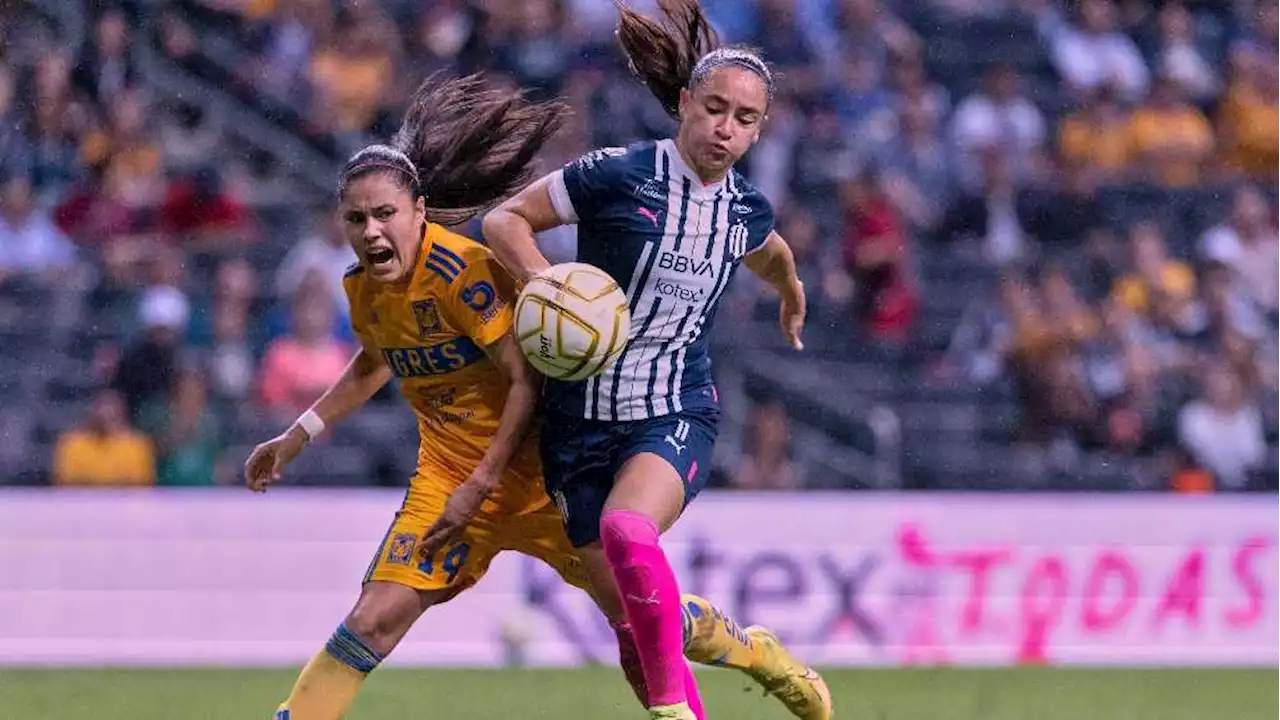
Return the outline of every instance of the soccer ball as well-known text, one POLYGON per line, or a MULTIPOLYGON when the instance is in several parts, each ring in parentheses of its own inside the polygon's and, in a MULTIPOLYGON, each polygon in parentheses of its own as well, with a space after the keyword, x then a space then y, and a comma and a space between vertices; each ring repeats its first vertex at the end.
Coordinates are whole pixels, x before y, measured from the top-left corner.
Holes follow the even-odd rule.
POLYGON ((531 278, 519 296, 515 310, 515 333, 521 348, 532 365, 548 377, 569 381, 580 381, 600 374, 616 360, 626 345, 630 329, 630 315, 627 298, 617 282, 603 270, 588 264, 571 262, 553 266, 531 278))

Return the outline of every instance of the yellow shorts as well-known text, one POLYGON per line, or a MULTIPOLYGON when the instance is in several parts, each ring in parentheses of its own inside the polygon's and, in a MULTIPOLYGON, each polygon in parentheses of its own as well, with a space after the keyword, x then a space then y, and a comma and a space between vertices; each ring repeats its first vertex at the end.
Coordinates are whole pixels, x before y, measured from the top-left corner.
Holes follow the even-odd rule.
POLYGON ((419 541, 443 511, 450 492, 418 476, 412 481, 404 502, 391 525, 365 575, 364 582, 377 581, 392 582, 419 590, 453 589, 452 596, 472 586, 482 578, 494 557, 502 551, 515 551, 541 560, 551 566, 567 583, 585 590, 589 585, 577 554, 567 538, 559 512, 550 500, 536 510, 522 514, 499 514, 482 510, 463 531, 458 540, 429 557, 421 557, 417 551, 419 541))

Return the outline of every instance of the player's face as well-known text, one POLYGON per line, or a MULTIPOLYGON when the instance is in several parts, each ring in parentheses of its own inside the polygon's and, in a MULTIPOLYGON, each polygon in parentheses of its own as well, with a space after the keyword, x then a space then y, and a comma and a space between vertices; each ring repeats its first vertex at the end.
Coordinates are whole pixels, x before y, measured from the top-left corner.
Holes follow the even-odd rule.
POLYGON ((713 182, 723 177, 737 160, 758 140, 766 115, 768 97, 766 85, 760 77, 745 69, 729 66, 715 70, 692 90, 683 91, 680 103, 680 126, 678 137, 683 152, 704 181, 713 182))
POLYGON ((379 282, 393 283, 408 279, 416 265, 421 243, 421 230, 426 217, 422 198, 415 199, 409 190, 399 186, 390 173, 377 172, 362 176, 348 183, 341 199, 339 213, 344 236, 372 277, 379 282))

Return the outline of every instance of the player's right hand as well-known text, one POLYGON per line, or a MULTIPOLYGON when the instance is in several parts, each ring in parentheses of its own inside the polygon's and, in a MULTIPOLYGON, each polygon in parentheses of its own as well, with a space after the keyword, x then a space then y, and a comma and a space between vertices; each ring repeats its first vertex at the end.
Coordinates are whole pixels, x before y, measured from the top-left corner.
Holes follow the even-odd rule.
POLYGON ((264 443, 257 445, 250 454, 245 464, 244 473, 246 487, 255 492, 264 492, 271 483, 280 479, 284 467, 296 457, 306 445, 308 439, 304 430, 295 425, 284 433, 264 443))

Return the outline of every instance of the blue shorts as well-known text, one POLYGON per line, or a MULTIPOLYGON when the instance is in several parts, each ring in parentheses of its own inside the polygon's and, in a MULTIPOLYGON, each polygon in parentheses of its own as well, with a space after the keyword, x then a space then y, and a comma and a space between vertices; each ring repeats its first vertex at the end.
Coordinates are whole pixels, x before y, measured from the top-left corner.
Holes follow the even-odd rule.
POLYGON ((541 431, 541 452, 546 488, 560 510, 570 542, 575 547, 582 547, 599 539, 599 525, 604 506, 614 484, 617 473, 630 458, 640 453, 653 453, 665 459, 685 481, 685 507, 705 486, 710 474, 720 410, 713 408, 699 408, 645 420, 617 422, 582 419, 554 413, 544 414, 541 431))

